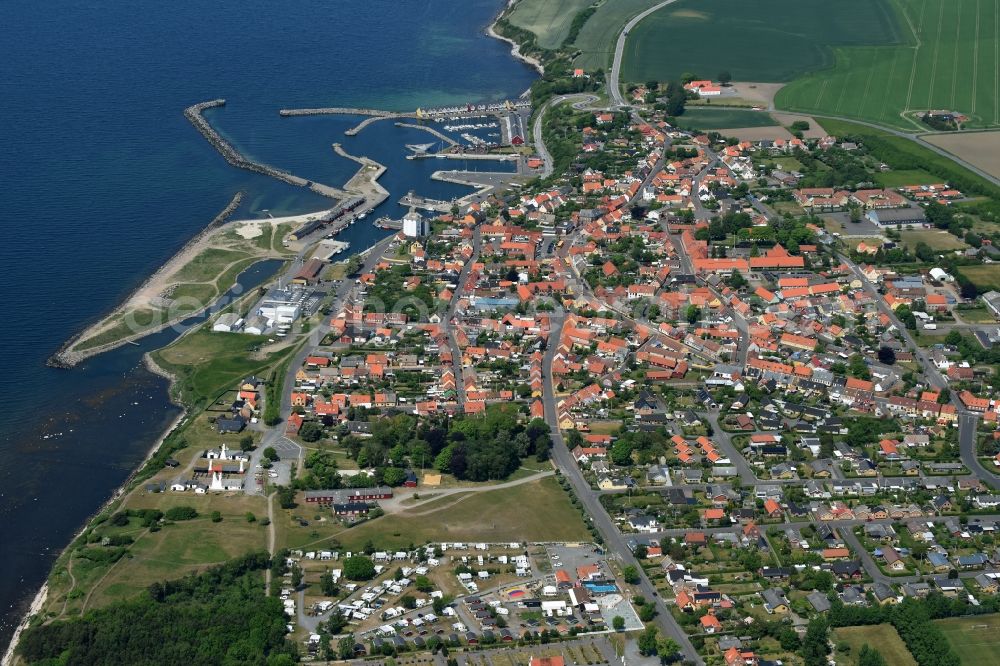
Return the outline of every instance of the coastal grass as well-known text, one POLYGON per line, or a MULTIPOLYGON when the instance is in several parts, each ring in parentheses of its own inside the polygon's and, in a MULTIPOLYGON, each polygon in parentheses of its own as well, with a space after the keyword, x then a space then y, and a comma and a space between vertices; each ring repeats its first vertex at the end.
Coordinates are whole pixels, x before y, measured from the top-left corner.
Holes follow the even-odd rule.
POLYGON ((156 308, 138 308, 116 316, 112 325, 99 333, 84 339, 72 346, 77 350, 84 351, 92 349, 124 339, 147 330, 151 330, 160 325, 166 316, 162 309, 156 308))
POLYGON ((734 108, 712 108, 697 107, 686 109, 684 114, 677 119, 678 125, 684 129, 703 130, 719 130, 729 128, 764 127, 778 126, 777 122, 768 113, 734 108))
POLYGON ((570 28, 575 15, 592 4, 593 0, 520 0, 506 17, 511 24, 535 33, 539 47, 551 50, 557 49, 566 39, 570 32, 570 28))
POLYGON ((198 405, 213 401, 224 391, 233 388, 242 377, 254 374, 263 374, 289 356, 292 352, 293 347, 287 347, 277 352, 258 357, 257 349, 266 341, 265 337, 230 333, 216 333, 204 327, 183 336, 167 347, 153 353, 154 360, 162 368, 177 377, 178 381, 176 388, 185 404, 198 405))
POLYGON ((296 509, 282 512, 285 516, 277 522, 279 546, 300 547, 334 538, 347 550, 358 550, 370 541, 380 548, 394 549, 436 541, 572 541, 589 539, 589 534, 579 512, 570 503, 568 496, 554 477, 546 477, 537 481, 491 491, 464 493, 442 497, 409 510, 383 516, 350 528, 331 524, 320 527, 314 522, 303 528, 289 518, 293 512, 311 518, 311 509, 301 506, 296 509))
POLYGON ((208 248, 196 256, 170 277, 171 281, 183 283, 187 282, 202 283, 214 281, 231 264, 249 256, 246 252, 217 248, 208 248))
POLYGON ((902 242, 912 251, 918 243, 923 242, 936 251, 949 251, 961 249, 968 247, 961 239, 945 231, 944 230, 922 230, 902 231, 901 236, 902 242))
MULTIPOLYGON (((792 82, 776 95, 778 108, 807 112, 816 112, 859 119, 903 129, 930 129, 912 118, 926 110, 939 109, 958 111, 969 117, 966 127, 1000 127, 1000 111, 996 83, 1000 68, 996 55, 998 4, 976 0, 894 0, 891 6, 897 15, 898 43, 865 46, 835 45, 833 66, 812 67, 813 73, 792 82)), ((774 42, 775 53, 788 56, 782 42, 774 42)), ((823 14, 849 3, 830 3, 823 14)))
POLYGON ((933 621, 944 633, 951 648, 960 659, 962 664, 972 665, 994 663, 997 655, 1000 651, 1000 615, 993 614, 963 618, 952 618, 933 621))
POLYGON ((259 522, 249 523, 245 520, 247 511, 259 516, 266 516, 266 500, 261 497, 209 495, 198 496, 188 493, 155 493, 135 496, 126 506, 131 509, 156 508, 165 511, 173 506, 191 506, 199 512, 199 518, 167 525, 155 533, 144 529, 129 548, 129 554, 112 567, 104 568, 100 578, 94 582, 86 608, 99 607, 137 594, 146 589, 150 581, 174 578, 218 564, 251 551, 266 549, 267 531, 259 522), (219 511, 223 520, 215 524, 210 518, 213 511, 219 511))
POLYGON ((981 293, 992 290, 1000 290, 1000 264, 993 264, 962 266, 957 269, 974 284, 981 293))
POLYGON ((887 666, 916 666, 916 662, 908 650, 894 627, 888 623, 868 626, 842 627, 834 630, 832 636, 832 642, 836 644, 843 642, 851 648, 847 654, 837 652, 837 663, 853 666, 857 664, 860 651, 865 643, 882 654, 887 666))
POLYGON ((736 81, 773 82, 789 81, 806 73, 831 67, 835 63, 833 47, 892 44, 901 42, 899 22, 889 0, 842 0, 832 3, 821 0, 770 0, 766 2, 733 2, 729 0, 683 0, 653 13, 638 24, 627 37, 621 75, 625 81, 678 80, 685 71, 704 79, 716 79, 720 72, 728 70, 736 81))

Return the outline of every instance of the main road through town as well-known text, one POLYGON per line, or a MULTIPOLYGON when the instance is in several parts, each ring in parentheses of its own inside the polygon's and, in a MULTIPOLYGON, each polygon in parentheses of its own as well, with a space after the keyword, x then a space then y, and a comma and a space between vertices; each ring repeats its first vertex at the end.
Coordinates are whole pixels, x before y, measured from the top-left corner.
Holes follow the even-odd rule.
POLYGON ((561 433, 558 422, 557 405, 554 392, 554 379, 551 371, 565 314, 554 312, 550 320, 550 332, 543 363, 543 401, 546 421, 550 427, 553 441, 552 458, 569 482, 592 522, 604 540, 606 549, 615 555, 623 565, 633 565, 640 574, 639 588, 646 599, 655 603, 658 612, 655 621, 663 635, 676 641, 685 659, 697 664, 704 663, 685 633, 672 616, 629 548, 609 515, 599 501, 599 495, 593 491, 582 475, 567 447, 561 433))
POLYGON ((612 106, 624 107, 629 106, 621 93, 620 72, 626 40, 632 28, 652 13, 677 1, 675 0, 665 0, 645 10, 631 19, 624 27, 619 35, 616 45, 614 56, 607 80, 607 86, 612 106))

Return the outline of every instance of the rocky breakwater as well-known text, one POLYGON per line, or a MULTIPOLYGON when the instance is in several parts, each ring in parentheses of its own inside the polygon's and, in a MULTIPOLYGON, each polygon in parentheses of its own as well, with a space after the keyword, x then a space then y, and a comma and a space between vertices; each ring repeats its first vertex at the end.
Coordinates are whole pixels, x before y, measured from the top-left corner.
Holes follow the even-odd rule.
POLYGON ((346 196, 343 192, 334 188, 308 180, 277 168, 248 159, 238 151, 216 131, 206 119, 203 114, 205 110, 225 106, 225 99, 217 99, 192 105, 184 110, 184 115, 189 121, 222 156, 232 166, 272 177, 292 185, 308 188, 317 193, 331 198, 340 199, 346 196))

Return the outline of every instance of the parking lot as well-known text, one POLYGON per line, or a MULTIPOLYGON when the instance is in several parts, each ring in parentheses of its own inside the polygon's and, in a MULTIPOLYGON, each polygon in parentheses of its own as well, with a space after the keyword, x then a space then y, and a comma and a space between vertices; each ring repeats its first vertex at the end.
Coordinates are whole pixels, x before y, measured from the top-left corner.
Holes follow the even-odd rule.
POLYGON ((578 568, 582 566, 599 564, 604 575, 610 578, 611 574, 608 566, 601 555, 595 552, 595 547, 590 544, 582 544, 578 545, 557 545, 547 546, 546 550, 553 570, 558 569, 565 569, 570 575, 575 577, 578 568))
POLYGON ((300 452, 299 445, 285 437, 281 437, 273 443, 259 446, 252 452, 250 464, 251 474, 247 476, 245 490, 246 494, 262 494, 265 480, 277 485, 289 486, 291 482, 291 464, 297 464, 300 452), (263 452, 268 446, 274 447, 279 459, 268 469, 262 468, 263 452))

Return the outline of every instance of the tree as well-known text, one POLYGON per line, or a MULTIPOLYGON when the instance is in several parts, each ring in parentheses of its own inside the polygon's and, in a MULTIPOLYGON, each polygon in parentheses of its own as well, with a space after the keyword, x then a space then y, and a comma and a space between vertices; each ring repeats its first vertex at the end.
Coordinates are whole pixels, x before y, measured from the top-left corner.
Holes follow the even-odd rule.
POLYGON ((810 126, 808 122, 803 120, 798 120, 791 123, 790 128, 793 132, 794 131, 804 132, 809 130, 810 126))
POLYGON ((679 653, 680 647, 678 643, 671 638, 662 636, 657 639, 657 655, 664 661, 671 661, 679 653))
POLYGON ((198 512, 193 507, 181 505, 169 508, 164 515, 167 520, 174 521, 181 521, 194 519, 198 516, 198 512))
POLYGON ((375 574, 375 569, 374 564, 371 559, 365 556, 357 555, 345 559, 343 565, 343 574, 348 580, 357 581, 364 581, 372 579, 375 574))
POLYGON ((637 637, 637 644, 640 654, 646 656, 650 656, 658 654, 657 643, 658 632, 655 626, 649 626, 637 637))
POLYGON ((335 596, 339 593, 339 589, 330 570, 326 570, 320 577, 320 585, 322 593, 326 596, 335 596))
POLYGON ((407 609, 412 609, 416 608, 416 598, 412 595, 408 594, 404 595, 400 598, 400 603, 407 609))
POLYGON ((732 77, 731 73, 727 70, 722 70, 717 76, 720 85, 725 86, 729 85, 732 81, 732 77))
POLYGON ((628 565, 622 568, 622 577, 625 582, 631 584, 636 584, 641 580, 636 566, 632 565, 628 565))
POLYGON ((893 365, 896 361, 896 356, 895 352, 891 347, 885 346, 880 346, 878 353, 878 358, 881 363, 888 365, 893 365))
POLYGON ((353 634, 349 634, 341 638, 338 644, 338 656, 343 660, 351 659, 354 655, 354 646, 355 642, 353 634))
POLYGON ((858 666, 886 666, 886 662, 884 658, 877 650, 870 647, 868 643, 864 643, 859 653, 857 662, 858 666))
POLYGON ((689 322, 687 323, 693 324, 697 322, 701 316, 701 309, 697 306, 692 304, 687 307, 685 314, 685 319, 689 322))
POLYGON ((212 523, 220 523, 223 519, 220 511, 213 511, 210 516, 212 523))
POLYGON ((405 470, 397 467, 388 467, 383 470, 383 483, 388 486, 397 486, 405 482, 407 475, 405 470))
POLYGON ((298 434, 301 439, 306 442, 316 442, 320 440, 323 434, 323 428, 317 421, 307 421, 302 424, 298 434))
POLYGON ((251 435, 244 435, 240 440, 240 450, 246 452, 254 449, 253 437, 251 435))
POLYGON ((246 520, 246 522, 251 523, 252 523, 256 522, 256 518, 255 514, 251 512, 247 512, 245 516, 246 520))
POLYGON ((303 578, 303 572, 301 568, 297 564, 293 564, 291 568, 291 583, 293 588, 297 590, 301 586, 303 578))
POLYGON ((625 619, 621 616, 615 616, 612 621, 612 625, 613 629, 617 632, 622 632, 625 628, 625 619))
POLYGON ((641 560, 646 558, 648 554, 648 549, 646 545, 642 544, 638 544, 633 552, 636 558, 641 560))
POLYGON ((279 456, 274 447, 269 447, 264 448, 263 454, 264 458, 273 462, 280 460, 279 456))
POLYGON ((945 339, 946 344, 954 346, 959 345, 962 341, 962 336, 960 332, 956 329, 952 329, 947 335, 945 339))
POLYGON ((423 575, 418 575, 415 579, 414 585, 417 590, 421 592, 428 593, 433 590, 433 585, 428 577, 423 575))

